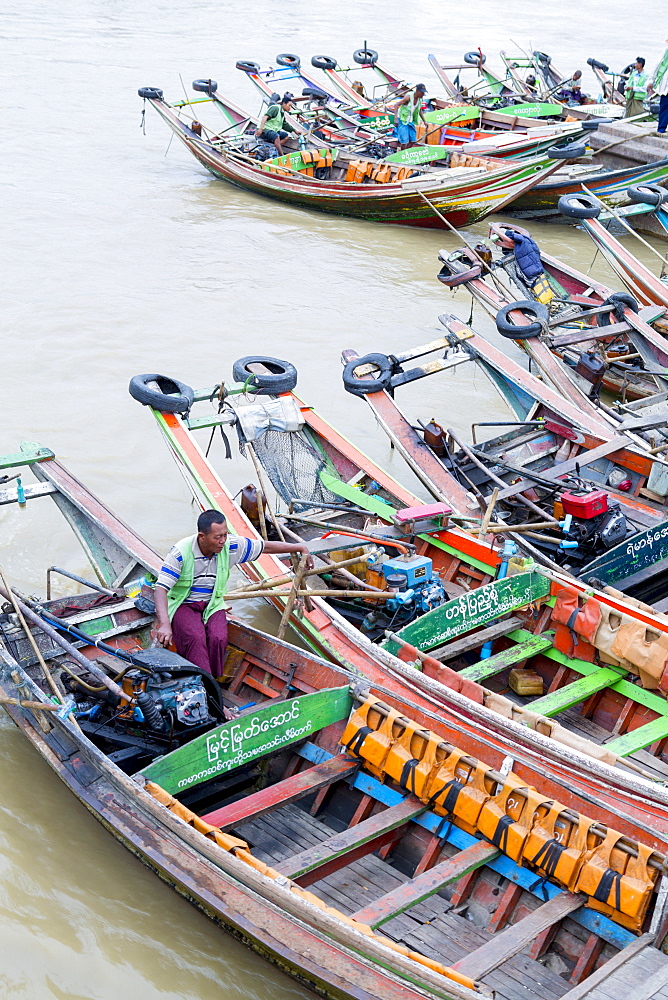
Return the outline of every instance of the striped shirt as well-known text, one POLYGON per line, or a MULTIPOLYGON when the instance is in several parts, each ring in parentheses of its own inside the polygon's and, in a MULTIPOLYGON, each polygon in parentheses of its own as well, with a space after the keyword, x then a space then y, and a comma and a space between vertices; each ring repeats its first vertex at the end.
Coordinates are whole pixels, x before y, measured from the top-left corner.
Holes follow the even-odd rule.
MULTIPOLYGON (((193 542, 194 566, 193 584, 185 603, 208 602, 212 594, 215 585, 217 569, 217 553, 210 557, 202 555, 196 536, 193 542)), ((229 567, 258 559, 264 548, 264 542, 260 540, 253 540, 243 537, 229 535, 229 567)), ((182 555, 174 545, 166 556, 155 584, 169 591, 180 577, 182 564, 182 555)))

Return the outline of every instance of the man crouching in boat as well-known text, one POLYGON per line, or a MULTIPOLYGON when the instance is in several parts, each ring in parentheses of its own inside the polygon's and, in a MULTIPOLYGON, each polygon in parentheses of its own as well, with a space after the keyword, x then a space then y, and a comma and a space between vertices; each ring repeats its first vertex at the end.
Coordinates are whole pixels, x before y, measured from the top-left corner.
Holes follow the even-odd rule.
POLYGON ((295 132, 294 127, 285 121, 285 115, 292 111, 292 94, 286 93, 279 103, 270 104, 261 120, 255 135, 261 138, 266 142, 274 145, 279 155, 283 155, 282 141, 287 138, 290 132, 295 132))
POLYGON ((175 544, 166 556, 155 586, 156 625, 155 638, 164 647, 174 642, 177 652, 192 663, 216 677, 222 676, 227 642, 227 619, 224 598, 231 567, 258 559, 263 551, 269 554, 294 553, 308 554, 308 547, 302 543, 267 542, 229 535, 225 516, 217 510, 207 510, 200 515, 197 522, 197 534, 183 539, 175 544))

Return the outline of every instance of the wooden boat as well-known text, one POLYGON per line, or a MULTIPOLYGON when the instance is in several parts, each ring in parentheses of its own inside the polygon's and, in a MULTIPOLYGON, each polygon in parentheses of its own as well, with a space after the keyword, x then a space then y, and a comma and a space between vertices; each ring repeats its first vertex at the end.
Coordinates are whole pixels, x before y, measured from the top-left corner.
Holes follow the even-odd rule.
POLYGON ((569 166, 518 198, 508 212, 518 218, 551 218, 559 215, 558 201, 564 195, 581 193, 583 185, 606 205, 614 207, 630 204, 628 189, 651 183, 660 184, 668 179, 668 158, 650 163, 612 170, 602 167, 597 170, 582 164, 569 166))
MULTIPOLYGON (((594 200, 587 197, 579 196, 578 200, 581 206, 578 223, 590 236, 598 249, 637 301, 645 306, 656 305, 668 307, 668 286, 664 265, 659 278, 613 235, 607 225, 600 218, 601 210, 594 200)), ((653 210, 652 214, 668 235, 668 213, 661 201, 653 210)), ((648 196, 655 197, 659 192, 645 187, 648 196)), ((635 231, 629 227, 628 231, 643 243, 635 231)), ((577 204, 569 210, 577 210, 577 204)), ((637 195, 642 193, 642 187, 637 195)))
POLYGON ((486 58, 479 48, 464 55, 462 63, 444 64, 433 54, 428 55, 428 61, 444 88, 449 99, 461 100, 463 96, 474 102, 482 101, 494 107, 515 103, 518 99, 517 92, 511 81, 505 80, 492 72, 486 65, 486 58), (463 70, 476 73, 476 79, 471 83, 464 86, 460 80, 460 75, 463 70), (453 70, 458 71, 454 81, 447 73, 453 70))
POLYGON ((443 228, 442 215, 454 226, 467 225, 508 204, 528 187, 548 176, 558 168, 560 160, 538 157, 516 163, 478 157, 466 158, 466 165, 454 167, 443 164, 408 167, 384 163, 336 148, 292 153, 272 161, 259 162, 239 148, 238 142, 217 134, 209 135, 196 123, 182 115, 178 106, 169 106, 162 98, 162 92, 154 88, 140 88, 140 95, 149 102, 186 147, 215 176, 246 189, 299 207, 393 224, 443 228), (308 152, 308 163, 303 154, 308 152))
MULTIPOLYGON (((435 500, 449 502, 462 516, 462 523, 475 521, 470 503, 462 506, 453 488, 467 486, 485 511, 496 488, 494 531, 513 541, 524 552, 547 567, 561 568, 596 586, 612 585, 648 603, 662 602, 665 595, 665 561, 668 557, 668 533, 664 543, 662 531, 666 524, 665 503, 646 501, 648 483, 659 485, 666 469, 662 462, 635 449, 632 439, 611 427, 594 432, 586 414, 547 384, 522 368, 453 315, 439 317, 448 334, 429 344, 394 355, 396 374, 385 382, 385 392, 375 378, 370 386, 377 391, 365 392, 370 364, 350 350, 344 352, 346 389, 367 399, 381 427, 435 500), (405 417, 393 397, 400 385, 472 361, 485 372, 511 408, 516 420, 472 423, 473 444, 467 445, 452 431, 446 432, 433 420, 420 431, 405 417), (558 490, 574 488, 578 492, 605 492, 608 498, 601 519, 575 516, 567 526, 555 512, 561 502, 558 490), (445 351, 446 359, 405 368, 414 358, 445 351), (478 440, 482 427, 496 427, 498 436, 482 442, 478 440), (642 541, 653 538, 651 547, 642 541), (543 521, 540 529, 531 525, 543 521)), ((382 355, 373 354, 373 364, 382 365, 382 355)))
MULTIPOLYGON (((586 398, 586 393, 595 398, 597 385, 625 399, 650 397, 663 388, 663 374, 668 357, 663 332, 665 325, 663 308, 651 307, 638 314, 635 302, 541 250, 547 304, 527 307, 541 312, 547 328, 546 335, 539 338, 540 324, 527 331, 520 331, 516 340, 556 387, 583 408, 595 425, 611 417, 609 409, 586 398), (604 363, 596 375, 584 370, 582 361, 598 344, 606 344, 604 363), (614 310, 619 322, 611 326, 608 319, 601 323, 599 310, 614 310), (618 337, 614 351, 607 347, 618 337)), ((525 303, 536 296, 533 287, 516 264, 511 232, 530 237, 526 229, 505 224, 492 224, 490 234, 502 249, 486 250, 491 268, 469 247, 441 257, 443 268, 438 278, 449 286, 462 283, 495 319, 502 336, 514 338, 514 322, 525 328, 530 321, 514 303, 517 295, 525 303)))
POLYGON ((608 65, 599 60, 592 58, 588 58, 587 62, 600 84, 603 95, 606 101, 612 104, 621 105, 625 105, 625 99, 621 82, 621 75, 613 74, 609 74, 609 69, 608 65), (617 75, 618 77, 617 83, 614 82, 617 75))
POLYGON ((462 749, 459 730, 435 712, 367 681, 351 687, 346 671, 238 622, 232 623, 227 667, 221 690, 169 651, 146 649, 150 617, 117 587, 160 561, 157 555, 57 463, 45 448, 10 457, 14 468, 26 461, 45 481, 28 489, 27 501, 49 491, 85 543, 87 553, 108 592, 100 605, 99 588, 24 608, 32 629, 14 608, 3 620, 0 653, 0 697, 9 716, 52 769, 107 830, 193 904, 255 950, 328 998, 359 1000, 470 1000, 479 995, 515 1000, 519 986, 528 1000, 554 996, 574 1000, 585 989, 605 982, 608 997, 623 999, 621 969, 643 977, 665 975, 668 957, 660 950, 668 931, 668 914, 659 879, 666 873, 666 834, 634 821, 600 795, 540 777, 540 764, 499 767, 484 735, 477 738, 478 756, 462 749), (197 694, 198 722, 188 725, 183 703, 169 715, 170 692, 197 694), (58 641, 42 631, 56 621, 58 641))
POLYGON ((379 63, 378 54, 375 50, 368 48, 365 41, 364 47, 354 52, 352 57, 354 65, 342 66, 336 59, 326 56, 312 56, 311 65, 321 71, 327 80, 327 88, 329 92, 335 91, 353 107, 366 111, 392 106, 411 89, 411 85, 379 63))
MULTIPOLYGON (((652 697, 650 714, 637 717, 648 723, 635 729, 620 746, 622 756, 612 768, 599 758, 610 752, 572 732, 567 721, 562 727, 544 723, 548 739, 534 727, 538 716, 528 711, 520 722, 510 709, 501 715, 498 701, 482 691, 464 691, 457 671, 435 670, 428 663, 421 672, 370 641, 366 632, 355 627, 345 617, 335 590, 329 596, 312 596, 312 605, 290 619, 297 632, 311 647, 396 691, 456 719, 464 740, 484 730, 487 739, 517 759, 518 749, 538 757, 545 775, 561 769, 581 786, 603 788, 618 810, 623 802, 625 812, 650 825, 668 826, 668 813, 661 819, 668 804, 668 795, 642 779, 630 782, 623 769, 628 759, 637 767, 637 753, 648 746, 663 754, 660 732, 667 725, 665 697, 628 684, 623 693, 646 709, 648 694, 652 697)), ((431 636, 439 636, 444 618, 457 617, 460 635, 500 616, 501 606, 493 595, 505 587, 499 567, 508 559, 488 542, 452 527, 440 530, 435 526, 419 536, 418 555, 429 552, 438 566, 444 589, 456 595, 419 619, 431 636), (466 602, 477 593, 488 596, 480 604, 480 618, 466 602)), ((310 407, 301 407, 311 440, 311 455, 296 447, 291 431, 284 431, 289 442, 280 450, 274 438, 268 443, 274 452, 284 451, 296 469, 301 461, 316 474, 321 459, 325 459, 329 468, 339 469, 342 491, 357 482, 354 507, 342 510, 338 520, 327 508, 305 518, 320 530, 310 545, 317 558, 324 529, 335 532, 325 542, 332 549, 343 543, 356 546, 352 553, 359 565, 359 546, 366 541, 354 527, 352 543, 344 533, 362 504, 372 506, 376 490, 385 489, 415 505, 417 501, 321 419, 310 407), (320 458, 313 462, 319 439, 324 443, 320 458)), ((154 416, 197 502, 204 507, 219 506, 236 532, 256 538, 261 534, 236 505, 192 437, 189 427, 203 429, 234 420, 226 404, 220 413, 209 416, 189 416, 184 420, 153 407, 154 416)), ((668 632, 662 617, 645 611, 615 592, 596 592, 596 601, 620 615, 668 632)), ((264 555, 255 563, 241 567, 260 596, 268 591, 259 589, 286 572, 278 558, 264 555)), ((575 594, 590 596, 593 588, 558 572, 549 585, 572 587, 575 594)), ((388 524, 392 507, 377 516, 384 524, 380 535, 370 536, 375 543, 393 538, 388 524)), ((286 594, 274 592, 266 598, 285 613, 286 594)), ((578 676, 581 667, 576 656, 559 661, 578 676)), ((527 629, 544 628, 543 622, 529 610, 527 629)), ((215 393, 208 389, 194 394, 195 400, 209 400, 215 393)), ((287 518, 288 524, 305 526, 304 514, 287 518)), ((525 578, 517 601, 529 601, 525 578)), ((169 396, 170 382, 162 379, 162 391, 169 396)), ((566 675, 561 674, 554 686, 562 687, 566 675)), ((411 542, 403 529, 397 539, 411 542)), ((512 600, 506 612, 518 606, 512 600)))

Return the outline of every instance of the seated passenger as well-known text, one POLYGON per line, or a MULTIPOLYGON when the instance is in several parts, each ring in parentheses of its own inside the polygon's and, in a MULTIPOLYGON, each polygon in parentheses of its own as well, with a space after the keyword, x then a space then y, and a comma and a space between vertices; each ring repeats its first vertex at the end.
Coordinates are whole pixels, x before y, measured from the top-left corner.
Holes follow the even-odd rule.
POLYGON ((292 125, 285 121, 285 115, 292 111, 293 94, 286 93, 279 103, 270 104, 260 122, 258 128, 255 132, 256 136, 261 138, 265 141, 274 145, 279 155, 284 155, 282 141, 286 139, 291 132, 296 132, 292 125))

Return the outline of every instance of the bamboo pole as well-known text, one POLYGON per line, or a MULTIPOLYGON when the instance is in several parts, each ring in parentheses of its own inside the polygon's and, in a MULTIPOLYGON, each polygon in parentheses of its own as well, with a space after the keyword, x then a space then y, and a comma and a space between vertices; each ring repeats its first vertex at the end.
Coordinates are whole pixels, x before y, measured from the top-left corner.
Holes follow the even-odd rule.
MULTIPOLYGON (((265 507, 270 512, 270 506, 267 500, 267 496, 260 470, 260 465, 252 443, 248 442, 246 446, 250 455, 258 480, 259 489, 257 494, 258 498, 258 509, 260 530, 264 541, 268 540, 265 518, 264 513, 265 507)), ((285 541, 272 513, 269 515, 282 541, 285 541)))
MULTIPOLYGON (((335 597, 339 598, 346 597, 350 598, 354 597, 372 600, 387 600, 393 596, 393 591, 377 591, 371 592, 356 590, 344 590, 328 589, 316 590, 303 588, 296 591, 295 596, 316 597, 335 597)), ((225 595, 225 600, 250 599, 261 597, 265 598, 269 596, 290 597, 293 593, 292 587, 290 590, 276 591, 259 590, 251 591, 232 592, 225 595)))
POLYGON ((495 486, 490 498, 483 516, 481 520, 478 535, 478 539, 483 539, 487 533, 492 516, 498 497, 500 491, 498 486, 495 486))
POLYGON ((283 639, 297 597, 299 588, 306 570, 307 562, 310 557, 306 554, 301 557, 283 613, 279 626, 277 634, 277 639, 283 639))
POLYGON ((48 667, 33 635, 26 622, 18 602, 12 590, 8 584, 2 568, 0 566, 0 578, 5 589, 5 594, 9 599, 41 667, 44 676, 49 686, 61 705, 64 704, 64 698, 55 681, 48 667))
POLYGON ((44 703, 31 700, 27 700, 0 695, 0 704, 7 705, 13 705, 22 708, 26 708, 35 711, 49 711, 56 712, 60 710, 61 706, 53 703, 44 703))
MULTIPOLYGON (((265 580, 258 584, 249 584, 232 592, 240 594, 244 591, 249 591, 268 590, 287 583, 291 583, 293 576, 290 574, 285 574, 279 577, 276 577, 265 580)), ((333 572, 341 567, 345 567, 360 562, 360 557, 356 556, 339 563, 332 561, 332 563, 315 569, 309 570, 304 574, 304 578, 322 575, 333 572)))

